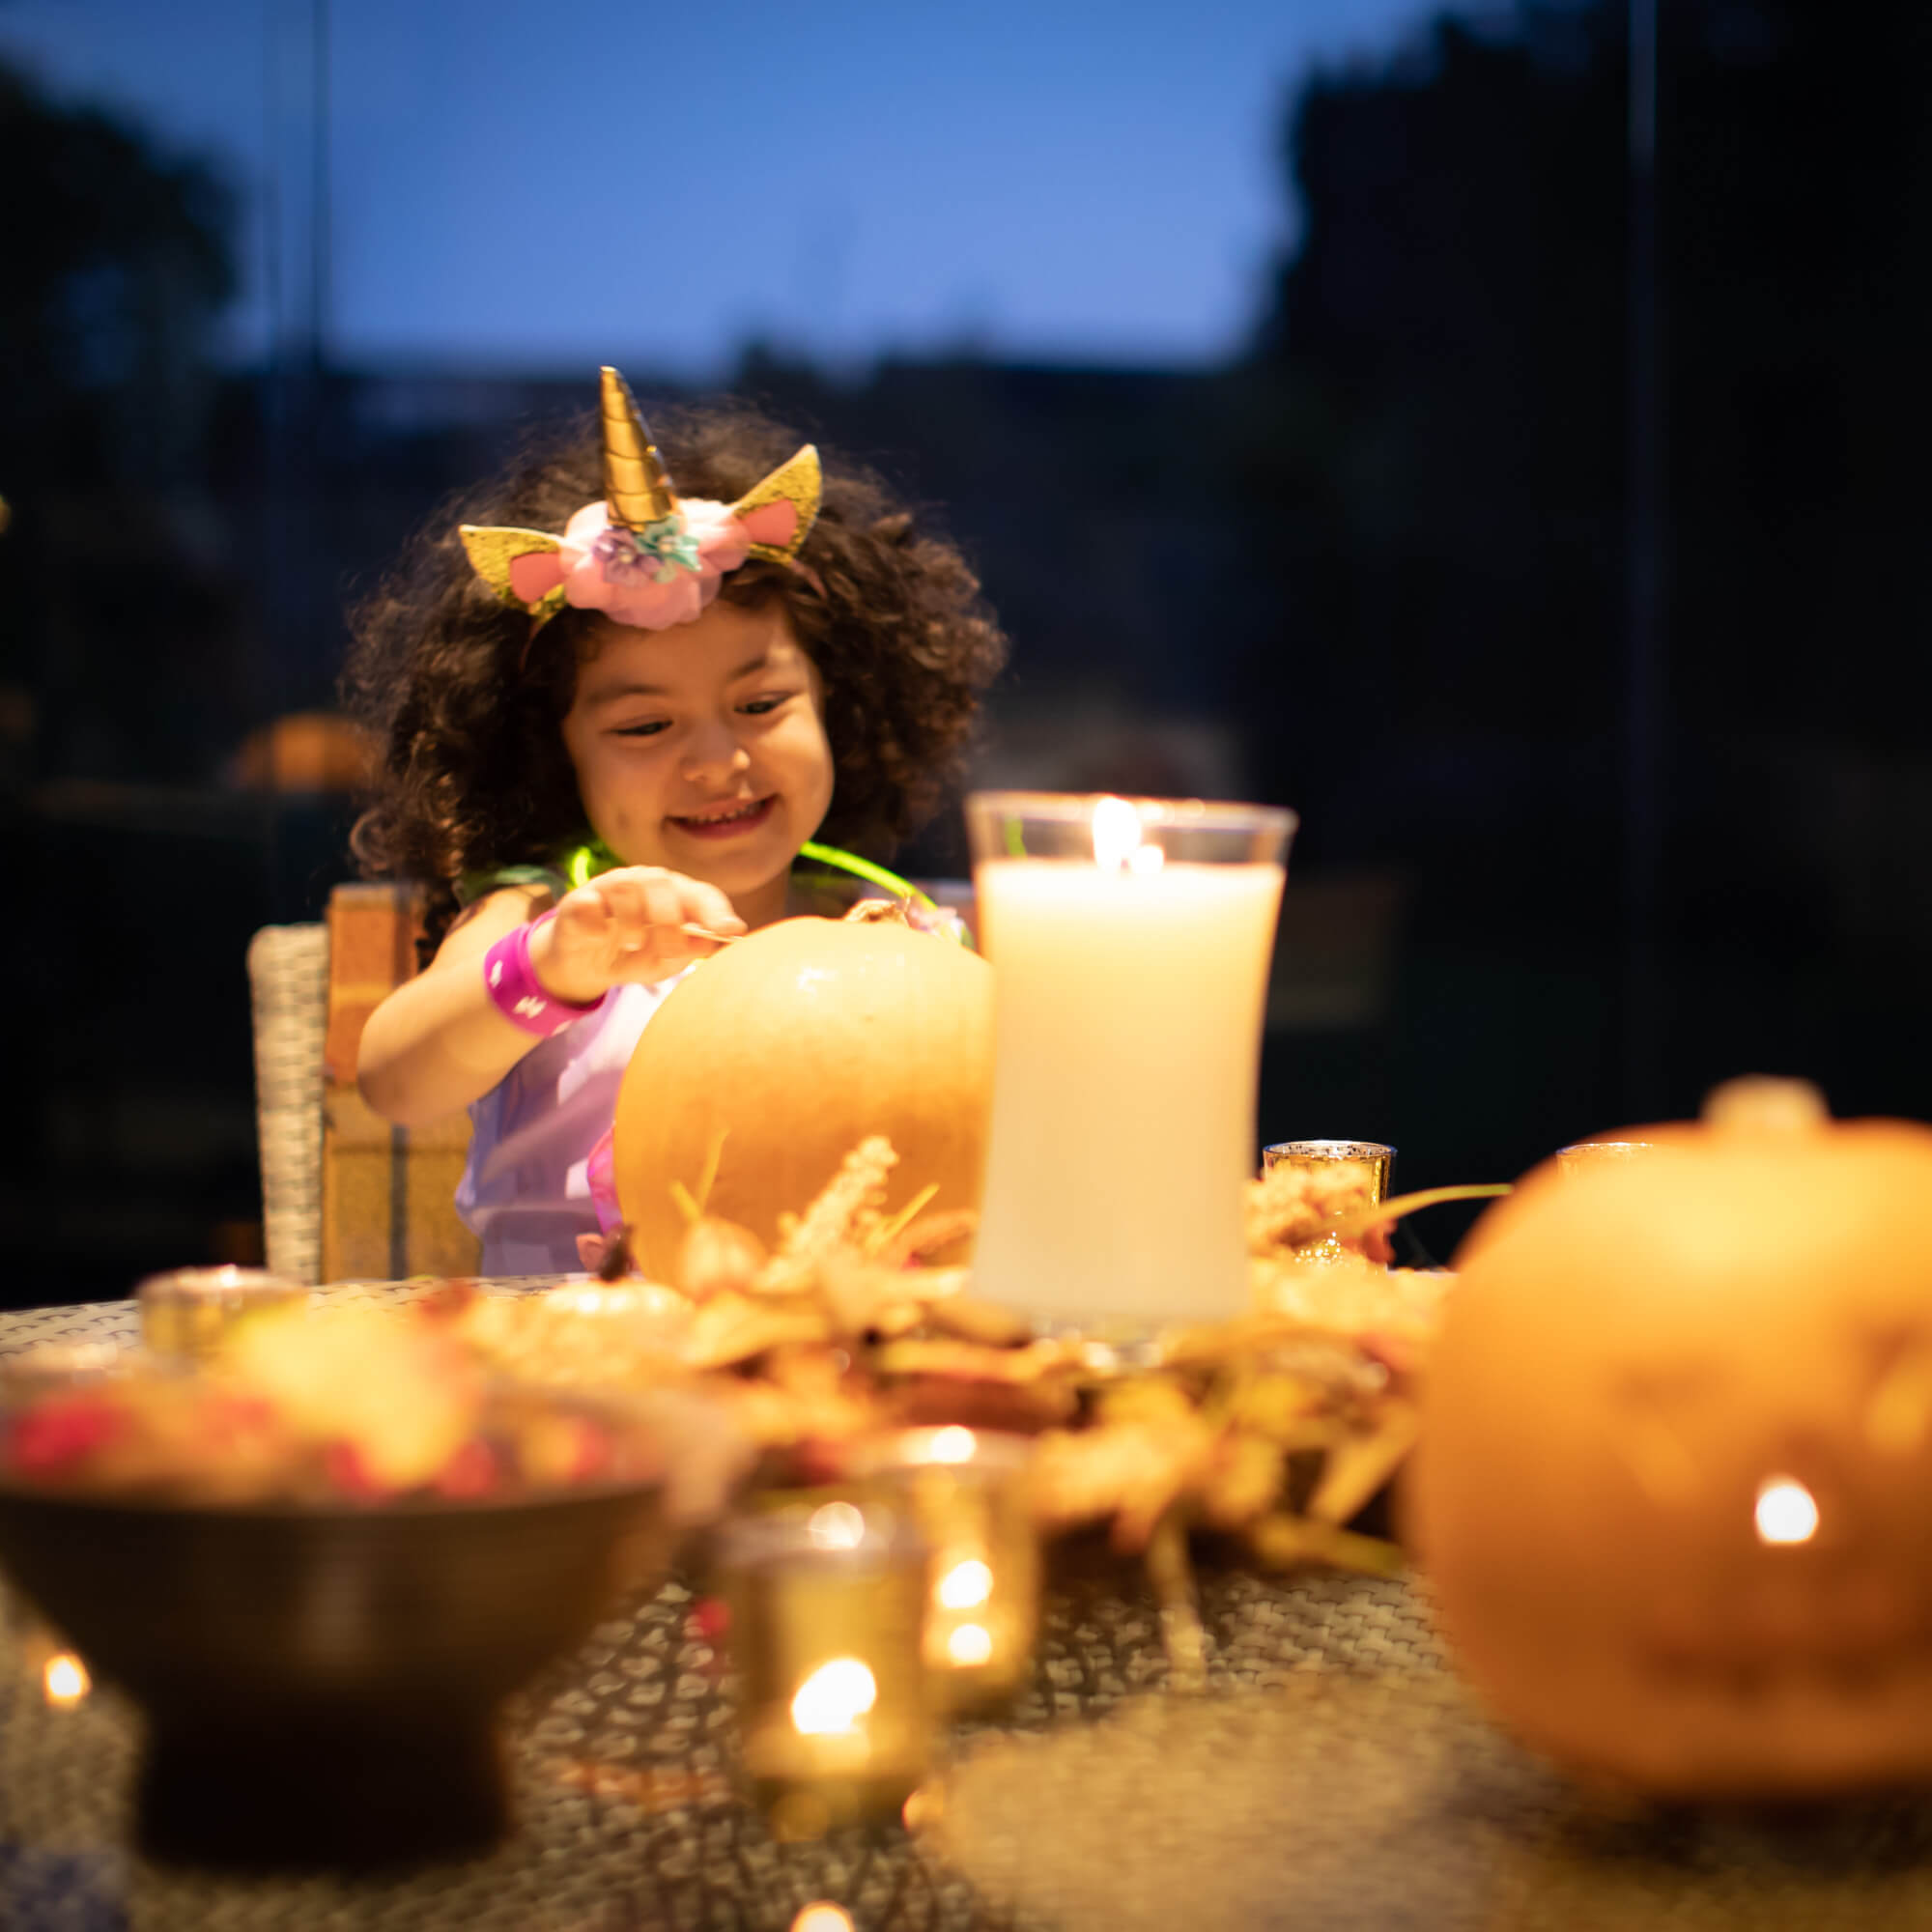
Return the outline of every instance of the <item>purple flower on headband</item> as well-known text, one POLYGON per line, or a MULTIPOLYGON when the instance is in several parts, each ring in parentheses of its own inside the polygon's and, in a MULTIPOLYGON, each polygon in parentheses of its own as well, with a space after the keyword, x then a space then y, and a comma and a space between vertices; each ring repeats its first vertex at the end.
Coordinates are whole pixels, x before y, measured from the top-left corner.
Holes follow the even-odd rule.
POLYGON ((590 548, 607 580, 620 583, 643 574, 657 583, 670 582, 680 571, 696 574, 701 568, 698 542, 686 527, 681 517, 674 515, 649 524, 638 532, 616 526, 604 529, 590 548))

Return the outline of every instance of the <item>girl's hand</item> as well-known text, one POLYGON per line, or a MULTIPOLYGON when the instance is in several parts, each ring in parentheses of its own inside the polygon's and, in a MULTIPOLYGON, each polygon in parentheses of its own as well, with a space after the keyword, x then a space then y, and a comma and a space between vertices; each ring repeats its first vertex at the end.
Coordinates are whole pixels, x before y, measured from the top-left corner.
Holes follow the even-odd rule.
POLYGON ((563 897, 530 941, 530 961, 541 986, 554 997, 575 1004, 592 1003, 613 984, 657 981, 719 949, 715 943, 684 931, 689 923, 722 935, 736 936, 748 930, 724 895, 715 887, 658 867, 629 867, 607 871, 563 897))

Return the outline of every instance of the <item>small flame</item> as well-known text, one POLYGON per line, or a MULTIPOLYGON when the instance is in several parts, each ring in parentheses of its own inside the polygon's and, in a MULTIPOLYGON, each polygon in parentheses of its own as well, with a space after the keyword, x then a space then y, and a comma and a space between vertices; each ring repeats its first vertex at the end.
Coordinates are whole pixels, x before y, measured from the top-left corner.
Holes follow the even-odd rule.
POLYGON ((1119 871, 1131 863, 1131 856, 1144 842, 1139 812, 1126 800, 1110 796, 1096 800, 1092 815, 1092 833, 1095 862, 1104 870, 1119 871))
POLYGON ((962 1426, 953 1425, 941 1428, 931 1437, 927 1452, 930 1461, 947 1464, 962 1463, 972 1461, 979 1449, 973 1430, 962 1426))
POLYGON ((969 1558, 955 1565, 943 1576, 936 1587, 935 1596, 942 1607, 953 1610, 972 1608, 986 1602, 991 1594, 992 1573, 985 1562, 969 1558))
POLYGON ((43 1686, 46 1702, 57 1709, 72 1708, 86 1699, 92 1688, 90 1674, 81 1659, 71 1652, 59 1652, 47 1659, 43 1671, 43 1686))
POLYGON ((1790 1546, 1808 1542, 1816 1532, 1820 1520, 1817 1503, 1806 1488, 1793 1477, 1777 1476, 1766 1480, 1758 1490, 1755 1507, 1755 1524, 1759 1539, 1767 1545, 1790 1546))
POLYGON ((800 1911, 791 1923, 790 1932, 853 1932, 854 1920, 843 1909, 828 1901, 815 1901, 800 1911))
POLYGON ((823 1664, 806 1679, 795 1694, 790 1708, 793 1724, 802 1735, 850 1734, 860 1717, 872 1709, 877 1696, 876 1681, 868 1668, 857 1659, 839 1658, 823 1664))
POLYGON ((813 1546, 819 1548, 847 1550, 856 1548, 864 1542, 866 1527, 864 1514, 853 1503, 838 1501, 825 1504, 813 1511, 806 1523, 807 1533, 813 1546))
POLYGON ((982 1665, 989 1660, 993 1648, 990 1633, 981 1625, 966 1624, 958 1627, 949 1636, 947 1648, 951 1662, 963 1666, 982 1665))

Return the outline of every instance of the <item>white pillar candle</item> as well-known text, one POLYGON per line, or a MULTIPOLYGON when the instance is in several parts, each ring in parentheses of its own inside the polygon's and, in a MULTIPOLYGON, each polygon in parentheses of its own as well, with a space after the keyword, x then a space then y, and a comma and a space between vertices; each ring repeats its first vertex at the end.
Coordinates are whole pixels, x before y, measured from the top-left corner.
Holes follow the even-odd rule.
POLYGON ((979 1293, 1039 1316, 1094 1326, 1232 1318, 1250 1303, 1239 1189, 1252 1171, 1257 1074, 1267 978, 1293 814, 1264 808, 978 796, 970 805, 980 938, 995 968, 996 1067, 984 1201, 974 1272, 979 1293), (1084 856, 1068 855, 1067 808, 1078 808, 1084 856), (1036 822, 1051 803, 1058 835, 1036 822))

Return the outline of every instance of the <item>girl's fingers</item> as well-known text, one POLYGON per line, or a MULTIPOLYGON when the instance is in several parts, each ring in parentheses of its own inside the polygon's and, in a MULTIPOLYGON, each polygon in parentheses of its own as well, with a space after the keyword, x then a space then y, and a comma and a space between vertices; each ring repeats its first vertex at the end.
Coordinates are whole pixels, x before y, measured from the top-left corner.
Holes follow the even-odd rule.
POLYGON ((620 867, 605 873, 567 896, 559 907, 559 925, 567 926, 569 949, 585 969, 609 980, 654 980, 718 950, 718 942, 705 934, 736 937, 747 929, 720 889, 661 867, 620 867))
POLYGON ((746 930, 726 895, 717 887, 666 869, 634 867, 606 874, 592 884, 604 888, 612 906, 627 925, 637 923, 676 928, 690 922, 713 930, 736 933, 746 930))
POLYGON ((732 935, 745 929, 722 893, 673 872, 653 868, 623 868, 593 883, 604 888, 604 900, 610 921, 609 970, 621 979, 653 980, 718 950, 715 941, 685 930, 693 923, 732 935), (717 928, 708 925, 711 919, 721 922, 717 928))
POLYGON ((713 932, 739 935, 747 930, 745 923, 736 914, 725 895, 715 886, 688 878, 683 880, 681 923, 694 923, 713 932))

